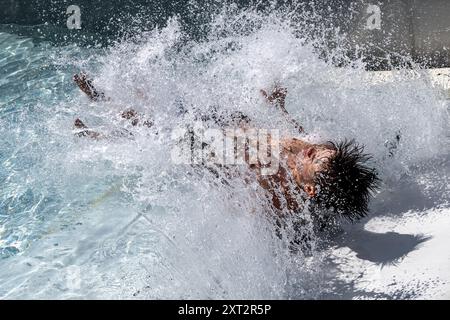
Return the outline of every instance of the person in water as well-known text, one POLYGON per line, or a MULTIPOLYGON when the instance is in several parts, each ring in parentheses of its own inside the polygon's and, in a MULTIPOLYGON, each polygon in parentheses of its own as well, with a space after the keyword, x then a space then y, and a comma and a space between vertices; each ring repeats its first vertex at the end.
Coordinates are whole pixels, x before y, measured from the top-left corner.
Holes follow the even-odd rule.
MULTIPOLYGON (((280 165, 277 173, 270 175, 260 175, 261 165, 250 165, 251 170, 256 170, 258 182, 270 194, 269 201, 281 216, 287 213, 294 213, 303 208, 305 200, 310 200, 320 208, 336 214, 334 216, 342 217, 354 221, 367 215, 369 202, 371 195, 377 188, 380 180, 375 169, 368 166, 371 155, 364 153, 364 147, 358 144, 353 140, 347 140, 336 142, 329 142, 316 144, 292 137, 285 137, 280 140, 280 165)), ((295 119, 291 118, 285 107, 285 101, 287 93, 287 88, 276 87, 271 94, 261 89, 261 93, 272 106, 279 109, 287 119, 300 133, 304 133, 304 129, 295 119)), ((90 79, 83 74, 74 76, 74 80, 81 90, 93 101, 107 100, 104 94, 95 89, 90 79)), ((122 113, 122 117, 131 121, 134 126, 142 124, 149 126, 150 122, 142 121, 142 117, 133 109, 128 109, 122 113)), ((80 120, 76 118, 75 127, 82 130, 78 135, 98 139, 101 135, 90 130, 80 120)), ((231 115, 231 123, 248 125, 251 119, 239 112, 231 115)), ((217 113, 208 116, 208 120, 212 119, 221 126, 226 122, 217 113)))
MULTIPOLYGON (((295 212, 303 206, 300 200, 308 199, 323 209, 330 210, 339 216, 344 217, 352 221, 359 219, 367 215, 369 201, 372 193, 378 188, 379 182, 378 174, 374 168, 369 167, 368 163, 371 159, 370 155, 364 152, 364 146, 357 144, 354 140, 330 141, 323 143, 312 143, 292 137, 281 138, 280 145, 280 156, 282 164, 277 174, 260 178, 260 182, 263 187, 269 190, 272 195, 272 202, 277 209, 288 208, 287 212, 295 212), (302 197, 298 196, 299 190, 302 197)), ((295 119, 291 118, 285 107, 285 100, 287 93, 286 88, 276 87, 274 91, 270 94, 263 90, 261 92, 268 102, 279 109, 287 119, 300 133, 304 133, 304 129, 295 119)))
MULTIPOLYGON (((93 101, 109 101, 110 99, 106 97, 104 93, 96 89, 93 84, 93 80, 87 77, 87 75, 83 73, 73 75, 74 81, 80 89, 83 92, 93 101)), ((140 114, 133 108, 128 108, 122 112, 120 116, 125 120, 129 120, 132 126, 144 126, 149 128, 153 126, 153 121, 150 119, 144 119, 144 116, 140 114)), ((80 137, 89 137, 95 139, 99 139, 107 137, 101 133, 91 130, 78 118, 74 121, 74 127, 79 131, 75 134, 80 137)), ((118 137, 127 137, 132 136, 132 133, 126 130, 119 131, 115 131, 113 136, 118 137)))

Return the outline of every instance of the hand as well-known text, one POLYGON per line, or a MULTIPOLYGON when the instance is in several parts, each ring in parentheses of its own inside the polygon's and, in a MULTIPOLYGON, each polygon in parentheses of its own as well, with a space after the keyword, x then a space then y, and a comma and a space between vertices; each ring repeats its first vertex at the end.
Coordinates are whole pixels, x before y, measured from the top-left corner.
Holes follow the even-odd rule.
POLYGON ((272 92, 269 96, 265 90, 260 90, 261 94, 265 97, 268 102, 272 104, 276 104, 284 111, 285 100, 287 93, 287 89, 283 87, 276 86, 273 92, 272 92))
POLYGON ((269 96, 265 90, 260 90, 261 93, 266 99, 269 103, 277 105, 282 112, 288 119, 289 122, 295 126, 299 133, 303 133, 304 131, 303 127, 294 119, 291 117, 285 107, 285 100, 287 93, 288 92, 286 88, 282 87, 276 86, 272 93, 269 96))

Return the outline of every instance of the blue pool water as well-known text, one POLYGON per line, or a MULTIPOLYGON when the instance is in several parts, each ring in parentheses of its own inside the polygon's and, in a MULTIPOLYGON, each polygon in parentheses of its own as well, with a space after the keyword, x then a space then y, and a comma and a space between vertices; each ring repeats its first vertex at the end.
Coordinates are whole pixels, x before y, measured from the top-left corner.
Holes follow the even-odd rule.
POLYGON ((0 298, 319 298, 325 296, 340 297, 332 275, 339 269, 328 264, 326 253, 318 242, 311 255, 291 254, 287 246, 289 235, 279 240, 263 212, 269 210, 261 203, 256 187, 235 178, 222 185, 208 172, 198 173, 191 168, 176 166, 170 160, 170 130, 184 121, 178 116, 179 104, 204 108, 214 105, 233 110, 244 110, 262 127, 279 128, 286 134, 294 134, 280 116, 267 110, 257 91, 279 81, 289 88, 287 107, 311 133, 332 138, 355 137, 375 156, 375 164, 382 173, 384 185, 372 204, 371 215, 393 215, 407 211, 408 194, 396 200, 391 194, 400 194, 405 185, 416 184, 428 207, 448 207, 448 107, 443 94, 433 87, 424 73, 399 71, 389 80, 378 82, 370 78, 359 61, 351 68, 337 68, 319 59, 312 46, 294 32, 291 25, 277 17, 247 13, 244 18, 257 27, 250 31, 235 32, 238 17, 225 14, 216 17, 208 37, 202 41, 190 40, 174 18, 166 27, 140 34, 136 38, 108 48, 88 48, 71 45, 61 46, 0 31, 0 298), (129 105, 152 116, 159 132, 134 127, 134 139, 93 141, 73 137, 73 121, 78 117, 99 131, 106 132, 126 126, 117 115, 129 105), (112 101, 94 103, 84 97, 71 81, 72 75, 80 70, 88 72, 112 101), (387 158, 385 144, 399 129, 402 133, 402 141, 395 158, 387 158))

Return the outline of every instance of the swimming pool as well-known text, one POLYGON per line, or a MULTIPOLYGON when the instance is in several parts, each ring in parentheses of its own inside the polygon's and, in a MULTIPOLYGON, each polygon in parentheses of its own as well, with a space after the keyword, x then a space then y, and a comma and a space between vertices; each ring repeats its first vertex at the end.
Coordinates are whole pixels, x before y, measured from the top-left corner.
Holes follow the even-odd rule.
POLYGON ((376 81, 360 60, 345 68, 338 68, 318 57, 314 45, 300 36, 290 23, 276 14, 268 15, 246 10, 239 12, 223 12, 211 22, 208 36, 199 41, 187 35, 175 17, 166 26, 141 33, 128 40, 106 48, 53 43, 8 32, 0 32, 0 298, 218 298, 243 299, 274 298, 414 298, 442 296, 449 292, 448 260, 444 254, 449 208, 448 104, 444 95, 422 70, 394 71, 387 80, 376 81), (369 217, 356 225, 343 224, 339 232, 328 237, 316 235, 311 228, 304 229, 315 237, 312 254, 290 254, 286 238, 277 238, 270 223, 261 213, 266 210, 259 200, 256 187, 234 178, 221 185, 211 173, 173 164, 170 160, 172 129, 183 124, 178 105, 206 108, 213 105, 229 110, 245 110, 261 127, 278 129, 285 134, 294 134, 281 116, 268 110, 258 95, 259 89, 270 87, 276 80, 289 88, 287 107, 313 135, 323 138, 356 137, 374 156, 375 165, 382 172, 383 186, 373 201, 369 217), (76 138, 73 134, 73 121, 80 116, 91 128, 104 132, 125 126, 116 114, 130 106, 153 116, 159 134, 136 127, 133 140, 95 141, 76 138), (72 82, 72 74, 85 70, 112 101, 94 103, 85 98, 72 82), (387 157, 386 144, 399 130, 402 134, 402 141, 394 157, 387 157), (425 261, 431 258, 438 262, 433 266, 425 261))

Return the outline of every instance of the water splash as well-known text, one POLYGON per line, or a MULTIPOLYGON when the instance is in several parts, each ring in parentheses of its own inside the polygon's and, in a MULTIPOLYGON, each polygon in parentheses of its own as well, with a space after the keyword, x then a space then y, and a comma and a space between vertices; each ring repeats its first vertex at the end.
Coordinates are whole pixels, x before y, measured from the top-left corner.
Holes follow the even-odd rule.
MULTIPOLYGON (((225 110, 240 110, 250 116, 257 127, 279 129, 287 136, 296 132, 265 104, 258 91, 282 82, 289 90, 286 108, 311 132, 309 139, 355 138, 367 146, 389 189, 418 165, 448 154, 448 107, 422 71, 394 71, 389 78, 368 74, 360 60, 348 67, 338 68, 320 58, 313 40, 295 27, 294 18, 282 12, 263 13, 256 10, 232 8, 220 11, 206 27, 207 37, 193 39, 176 18, 169 20, 166 26, 143 32, 108 49, 83 49, 76 46, 54 47, 6 34, 0 34, 0 46, 4 47, 0 62, 5 74, 1 81, 2 98, 0 105, 1 163, 0 178, 2 183, 0 212, 1 226, 0 297, 32 297, 182 298, 317 298, 329 289, 323 266, 325 253, 313 240, 311 255, 292 254, 289 249, 292 231, 289 226, 281 238, 277 237, 264 196, 256 184, 246 184, 242 179, 221 177, 228 183, 221 183, 209 171, 173 164, 170 159, 172 129, 186 124, 191 119, 179 113, 181 108, 206 112, 212 105, 225 110), (95 130, 107 133, 127 125, 118 114, 129 106, 152 117, 156 128, 132 127, 134 138, 96 141, 75 138, 71 131, 74 118, 79 117, 95 130), (82 69, 95 77, 95 84, 112 100, 92 104, 71 85, 70 75, 82 69), (388 158, 385 144, 400 130, 402 139, 394 158, 388 158)), ((308 223, 304 231, 319 241, 308 223)), ((376 209, 383 200, 382 192, 374 201, 376 209)), ((301 213, 308 220, 309 212, 301 213)))

